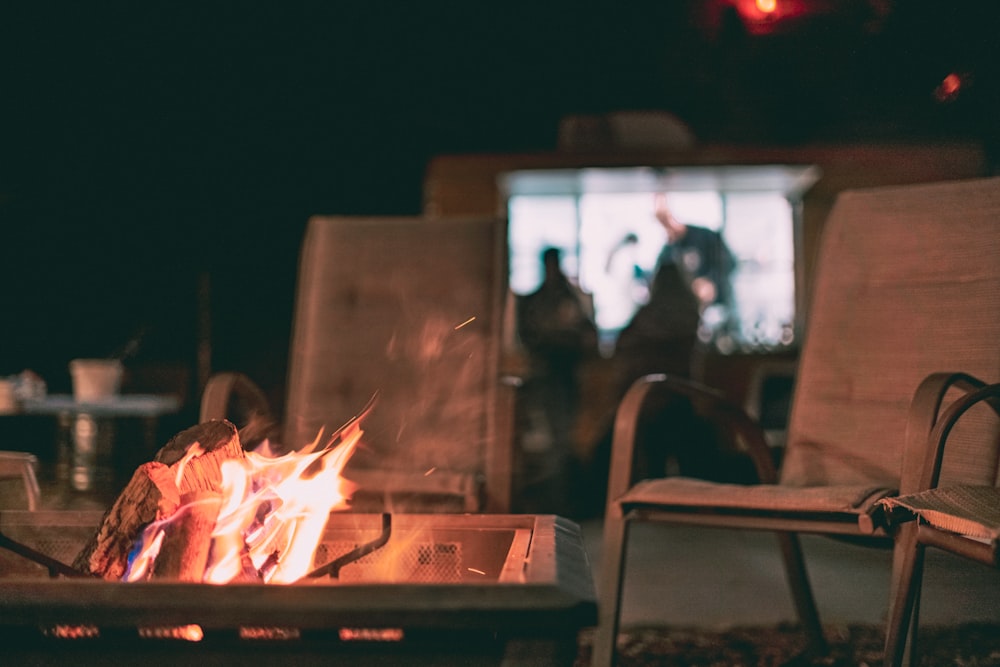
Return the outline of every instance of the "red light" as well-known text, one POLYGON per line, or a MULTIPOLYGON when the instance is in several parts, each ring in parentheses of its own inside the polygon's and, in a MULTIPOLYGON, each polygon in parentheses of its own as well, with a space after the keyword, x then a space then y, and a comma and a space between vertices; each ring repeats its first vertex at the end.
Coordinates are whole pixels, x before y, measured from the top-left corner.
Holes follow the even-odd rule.
POLYGON ((964 84, 964 76, 953 72, 945 76, 935 89, 934 94, 935 99, 940 102, 949 102, 955 100, 958 96, 964 84))
POLYGON ((777 6, 777 0, 755 0, 756 7, 761 13, 766 14, 771 14, 776 10, 777 6))

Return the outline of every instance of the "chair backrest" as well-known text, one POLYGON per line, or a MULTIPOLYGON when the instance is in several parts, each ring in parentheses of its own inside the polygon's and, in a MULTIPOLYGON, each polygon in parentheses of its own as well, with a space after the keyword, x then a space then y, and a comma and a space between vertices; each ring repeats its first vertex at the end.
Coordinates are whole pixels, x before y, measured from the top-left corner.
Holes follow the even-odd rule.
POLYGON ((495 415, 502 305, 506 289, 506 228, 502 221, 460 219, 313 217, 308 223, 301 253, 291 345, 283 437, 286 445, 296 448, 312 440, 320 429, 334 430, 359 412, 376 392, 377 403, 365 422, 364 447, 356 453, 348 467, 426 475, 438 470, 473 475, 489 482, 495 451, 495 415))
MULTIPOLYGON (((914 391, 923 378, 933 372, 962 371, 994 383, 1000 378, 1000 177, 842 192, 826 221, 819 252, 813 293, 789 421, 788 442, 780 482, 794 485, 869 484, 898 488, 907 412, 914 391)), ((983 479, 992 483, 994 472, 983 472, 983 479)), ((948 479, 947 460, 941 483, 948 479)))

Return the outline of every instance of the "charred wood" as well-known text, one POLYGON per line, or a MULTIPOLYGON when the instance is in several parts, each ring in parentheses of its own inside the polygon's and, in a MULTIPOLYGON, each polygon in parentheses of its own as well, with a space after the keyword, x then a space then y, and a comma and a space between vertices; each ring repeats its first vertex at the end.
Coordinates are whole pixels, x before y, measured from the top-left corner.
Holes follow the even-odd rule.
MULTIPOLYGON (((219 420, 202 423, 178 433, 154 456, 154 461, 141 465, 104 516, 95 534, 72 563, 75 569, 111 580, 120 580, 126 572, 130 553, 144 528, 152 522, 172 516, 181 506, 185 498, 218 493, 221 482, 221 464, 224 460, 244 457, 244 452, 236 427, 228 421, 219 420)), ((202 508, 188 514, 178 530, 202 532, 206 508, 202 508)), ((192 559, 201 559, 197 552, 166 557, 175 560, 178 573, 192 564, 192 559)), ((218 509, 218 504, 209 502, 206 507, 218 509)), ((205 538, 206 550, 210 540, 205 538)))

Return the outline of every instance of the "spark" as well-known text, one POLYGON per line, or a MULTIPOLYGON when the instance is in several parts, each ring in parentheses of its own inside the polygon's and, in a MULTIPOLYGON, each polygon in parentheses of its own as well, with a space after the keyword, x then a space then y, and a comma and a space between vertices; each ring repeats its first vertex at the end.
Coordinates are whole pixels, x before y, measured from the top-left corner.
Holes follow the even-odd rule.
POLYGON ((460 324, 454 327, 454 330, 457 330, 469 324, 475 320, 476 320, 476 316, 473 316, 468 319, 460 324))
POLYGON ((480 570, 475 568, 470 567, 466 569, 469 570, 467 571, 481 575, 486 575, 485 571, 480 570))
POLYGON ((425 477, 430 475, 436 471, 436 467, 430 467, 424 474, 425 477))

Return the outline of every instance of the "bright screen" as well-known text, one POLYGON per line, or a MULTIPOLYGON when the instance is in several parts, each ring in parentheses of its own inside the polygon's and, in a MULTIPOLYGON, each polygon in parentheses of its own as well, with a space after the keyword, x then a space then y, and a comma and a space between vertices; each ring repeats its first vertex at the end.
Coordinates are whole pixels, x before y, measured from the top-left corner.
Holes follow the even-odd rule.
POLYGON ((524 295, 538 288, 542 277, 541 253, 550 246, 561 250, 562 269, 590 304, 605 354, 612 353, 617 336, 647 299, 660 254, 669 243, 666 232, 654 214, 654 193, 665 191, 672 215, 686 225, 717 231, 734 259, 726 302, 703 307, 698 337, 724 353, 783 349, 795 344, 795 208, 785 191, 754 188, 647 189, 620 191, 605 187, 590 192, 585 186, 568 193, 563 186, 547 188, 541 180, 537 186, 522 187, 508 197, 510 268, 510 286, 515 295, 524 295))

